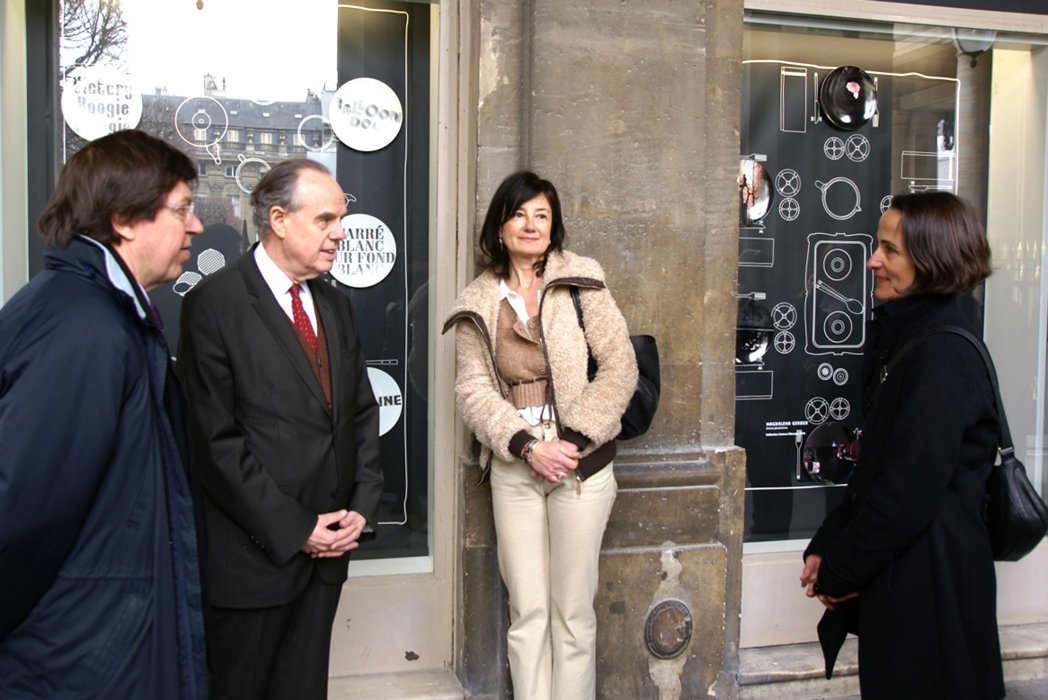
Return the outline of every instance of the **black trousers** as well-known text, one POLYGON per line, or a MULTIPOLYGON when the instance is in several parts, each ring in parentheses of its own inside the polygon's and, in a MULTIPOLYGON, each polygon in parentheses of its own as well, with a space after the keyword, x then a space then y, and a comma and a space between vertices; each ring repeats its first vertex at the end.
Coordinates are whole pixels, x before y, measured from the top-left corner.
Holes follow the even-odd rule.
POLYGON ((244 609, 211 607, 208 632, 209 676, 211 700, 325 700, 327 696, 331 630, 342 586, 324 583, 314 572, 306 588, 299 596, 286 604, 266 608, 244 609))

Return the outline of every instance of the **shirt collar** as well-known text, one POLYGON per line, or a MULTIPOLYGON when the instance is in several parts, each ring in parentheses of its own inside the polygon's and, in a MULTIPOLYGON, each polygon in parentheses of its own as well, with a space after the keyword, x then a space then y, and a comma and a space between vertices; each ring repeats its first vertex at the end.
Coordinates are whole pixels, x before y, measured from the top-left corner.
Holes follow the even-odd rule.
POLYGON ((144 298, 148 300, 149 296, 145 289, 129 278, 115 258, 111 250, 94 239, 84 235, 79 235, 78 238, 95 246, 102 252, 106 275, 110 283, 117 289, 130 297, 140 318, 148 321, 149 315, 139 300, 139 296, 135 294, 134 287, 137 285, 144 298))
MULTIPOLYGON (((288 293, 291 286, 294 282, 270 257, 263 244, 259 242, 254 251, 254 259, 265 282, 277 298, 288 293)), ((301 285, 304 289, 308 289, 305 285, 301 285)))

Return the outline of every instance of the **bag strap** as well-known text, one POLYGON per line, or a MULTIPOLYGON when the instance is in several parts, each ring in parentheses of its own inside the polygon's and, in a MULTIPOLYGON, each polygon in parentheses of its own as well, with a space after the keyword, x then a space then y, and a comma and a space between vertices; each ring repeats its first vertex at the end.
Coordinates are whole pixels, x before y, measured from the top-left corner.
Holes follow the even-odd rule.
POLYGON ((911 349, 931 336, 942 333, 951 333, 965 338, 978 350, 992 385, 999 421, 999 427, 998 450, 1003 457, 1014 453, 1014 447, 999 387, 997 376, 993 362, 983 342, 971 333, 963 328, 956 326, 944 326, 928 330, 912 338, 903 345, 882 368, 880 375, 880 381, 871 398, 871 406, 891 371, 898 363, 911 349))
POLYGON ((583 312, 581 307, 578 287, 572 284, 569 289, 578 320, 579 327, 584 330, 583 312))

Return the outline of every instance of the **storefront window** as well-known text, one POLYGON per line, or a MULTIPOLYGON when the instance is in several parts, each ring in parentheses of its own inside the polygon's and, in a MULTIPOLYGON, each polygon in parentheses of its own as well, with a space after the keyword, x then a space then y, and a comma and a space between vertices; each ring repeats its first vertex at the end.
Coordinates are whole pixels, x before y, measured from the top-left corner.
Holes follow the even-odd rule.
POLYGON ((863 266, 871 252, 878 220, 896 193, 946 189, 966 198, 984 219, 994 256, 994 275, 966 301, 966 310, 995 356, 1016 449, 1037 484, 1043 479, 1046 324, 1042 263, 1045 255, 1044 162, 1048 73, 1048 37, 989 31, 855 21, 750 11, 745 24, 740 174, 740 241, 736 375, 736 440, 747 452, 747 551, 793 547, 806 541, 843 495, 847 473, 810 474, 801 463, 803 445, 817 427, 838 422, 849 428, 861 427, 859 373, 866 319, 873 304, 871 275, 863 266))
POLYGON ((353 555, 357 558, 429 557, 430 373, 428 330, 432 324, 427 294, 433 233, 430 214, 434 179, 430 137, 433 117, 431 46, 436 40, 436 4, 427 2, 380 2, 340 3, 335 0, 305 0, 291 5, 278 0, 168 2, 160 9, 154 0, 62 0, 57 6, 58 71, 53 78, 60 98, 54 148, 60 164, 88 141, 117 129, 137 127, 167 140, 198 162, 200 176, 194 205, 206 229, 193 240, 192 257, 178 280, 150 294, 162 314, 171 349, 177 348, 180 306, 185 293, 241 256, 257 241, 249 203, 250 193, 271 165, 285 158, 310 158, 327 166, 344 189, 348 212, 342 223, 347 234, 328 282, 352 299, 372 384, 381 407, 382 455, 386 486, 381 505, 378 538, 353 555))

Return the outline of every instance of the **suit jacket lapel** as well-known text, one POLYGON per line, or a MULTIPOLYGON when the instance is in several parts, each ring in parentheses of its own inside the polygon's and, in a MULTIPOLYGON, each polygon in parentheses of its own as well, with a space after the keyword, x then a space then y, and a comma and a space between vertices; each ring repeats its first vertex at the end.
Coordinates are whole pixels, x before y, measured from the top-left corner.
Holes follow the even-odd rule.
POLYGON ((238 259, 239 268, 244 278, 247 291, 253 298, 253 306, 297 373, 323 407, 327 405, 320 385, 299 342, 292 325, 263 278, 254 260, 254 246, 238 259))

